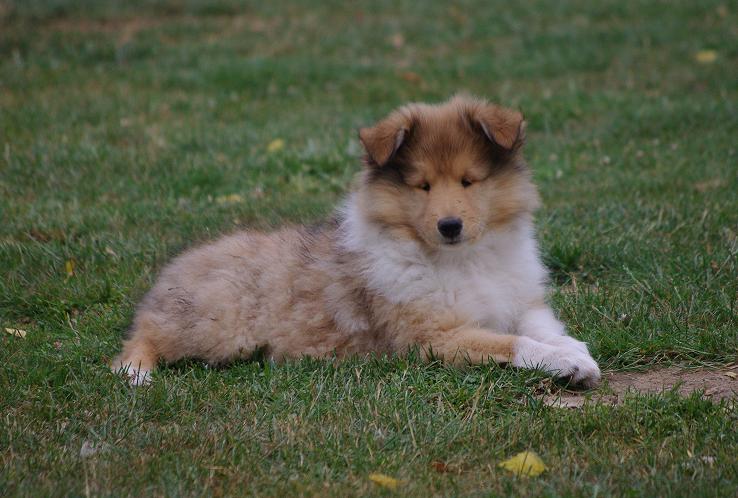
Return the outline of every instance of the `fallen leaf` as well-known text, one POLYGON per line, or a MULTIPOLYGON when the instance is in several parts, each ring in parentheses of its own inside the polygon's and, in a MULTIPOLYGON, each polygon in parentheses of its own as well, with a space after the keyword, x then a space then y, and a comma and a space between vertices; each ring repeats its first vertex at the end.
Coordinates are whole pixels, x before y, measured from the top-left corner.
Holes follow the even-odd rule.
POLYGON ((279 138, 272 140, 267 146, 267 152, 272 153, 276 152, 284 148, 285 144, 284 140, 280 138, 279 138))
POLYGON ((401 74, 401 78, 409 83, 418 84, 422 82, 422 77, 418 74, 414 72, 410 71, 406 71, 401 74))
POLYGON ((499 466, 519 476, 528 477, 534 477, 539 475, 548 469, 536 453, 529 451, 525 451, 520 453, 519 453, 511 458, 500 463, 499 466))
POLYGON ((368 476, 371 481, 380 486, 390 489, 395 490, 400 485, 400 481, 394 478, 384 474, 378 473, 373 473, 368 476))
POLYGON ((68 277, 70 277, 74 276, 75 272, 75 266, 73 260, 67 260, 65 263, 65 270, 68 277))
POLYGON ((26 337, 26 331, 21 329, 11 328, 5 328, 5 332, 15 337, 24 338, 26 337))
POLYGON ((219 196, 215 198, 215 202, 219 204, 226 204, 239 203, 243 201, 243 197, 238 194, 231 194, 229 195, 219 196))
POLYGON ((698 63, 705 64, 710 64, 715 62, 717 58, 717 52, 713 50, 700 50, 695 55, 695 59, 698 63))
POLYGON ((724 375, 733 379, 734 379, 738 378, 738 374, 735 374, 737 373, 730 371, 732 372, 727 372, 723 373, 726 374, 724 375))
POLYGON ((109 246, 106 246, 105 249, 105 253, 113 257, 117 257, 118 256, 116 252, 109 246))

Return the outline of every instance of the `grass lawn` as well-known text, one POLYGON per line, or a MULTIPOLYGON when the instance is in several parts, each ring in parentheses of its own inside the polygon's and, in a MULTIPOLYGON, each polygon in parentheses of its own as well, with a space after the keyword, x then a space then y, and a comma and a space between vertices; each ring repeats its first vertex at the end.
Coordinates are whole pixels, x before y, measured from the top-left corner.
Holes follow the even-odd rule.
POLYGON ((538 215, 541 244, 555 284, 552 303, 575 337, 587 341, 604 370, 651 368, 659 365, 718 366, 737 361, 738 350, 738 5, 726 1, 628 2, 432 2, 266 2, 243 8, 234 1, 165 1, 0 0, 0 464, 1 496, 321 495, 482 496, 736 496, 738 492, 738 412, 727 401, 715 404, 694 395, 631 396, 620 406, 590 404, 577 411, 544 406, 539 395, 560 389, 541 374, 489 365, 458 370, 410 359, 363 358, 340 363, 308 359, 280 365, 254 361, 215 370, 193 361, 160 369, 151 387, 133 390, 106 369, 141 297, 167 259, 189 245, 244 226, 266 227, 314 220, 331 212, 360 167, 356 130, 409 100, 441 100, 462 89, 523 110, 529 123, 527 154, 545 203, 538 215), (497 463, 522 450, 538 452, 549 471, 529 480, 509 475, 497 463), (382 488, 367 478, 376 471, 402 480, 396 491, 382 488), (24 329, 24 339, 4 332, 4 328, 24 329))

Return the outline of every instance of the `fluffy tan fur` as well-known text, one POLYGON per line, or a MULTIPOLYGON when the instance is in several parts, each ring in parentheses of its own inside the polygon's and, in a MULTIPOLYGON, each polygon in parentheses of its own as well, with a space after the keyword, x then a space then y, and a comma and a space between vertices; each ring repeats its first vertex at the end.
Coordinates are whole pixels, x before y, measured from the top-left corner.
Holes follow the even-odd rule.
MULTIPOLYGON (((395 298, 371 279, 376 265, 366 258, 381 258, 380 249, 358 248, 345 241, 352 235, 345 209, 336 218, 316 227, 286 228, 272 233, 240 232, 184 253, 169 264, 139 306, 123 350, 112 368, 127 371, 135 383, 145 382, 159 360, 170 362, 190 357, 216 363, 251 357, 257 350, 276 360, 306 355, 318 357, 406 351, 413 347, 451 362, 513 361, 518 337, 507 331, 490 331, 462 309, 420 299, 412 302, 395 298)), ((522 115, 469 97, 457 97, 441 105, 412 104, 401 108, 375 126, 361 130, 360 138, 366 150, 365 167, 349 200, 352 211, 360 213, 387 244, 410 244, 431 261, 434 255, 456 250, 454 246, 472 246, 491 231, 503 231, 518 219, 528 219, 538 204, 538 197, 520 153, 524 132, 522 115), (448 241, 439 232, 438 221, 449 216, 463 220, 463 231, 458 240, 448 241)), ((545 306, 543 291, 535 291, 523 306, 545 306)))

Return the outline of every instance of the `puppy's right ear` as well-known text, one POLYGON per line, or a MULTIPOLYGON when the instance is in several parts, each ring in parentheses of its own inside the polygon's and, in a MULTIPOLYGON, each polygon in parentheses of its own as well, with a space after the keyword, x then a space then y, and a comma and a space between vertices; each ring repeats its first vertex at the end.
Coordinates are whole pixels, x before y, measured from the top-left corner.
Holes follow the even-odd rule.
POLYGON ((476 121, 489 141, 499 146, 506 151, 512 151, 522 146, 525 138, 525 124, 523 116, 520 112, 490 104, 486 104, 474 110, 472 114, 472 119, 476 121))
POLYGON ((407 138, 410 130, 410 122, 408 118, 399 112, 396 112, 372 127, 359 129, 359 138, 366 152, 365 161, 368 166, 373 167, 381 167, 387 164, 393 157, 401 147, 407 138))

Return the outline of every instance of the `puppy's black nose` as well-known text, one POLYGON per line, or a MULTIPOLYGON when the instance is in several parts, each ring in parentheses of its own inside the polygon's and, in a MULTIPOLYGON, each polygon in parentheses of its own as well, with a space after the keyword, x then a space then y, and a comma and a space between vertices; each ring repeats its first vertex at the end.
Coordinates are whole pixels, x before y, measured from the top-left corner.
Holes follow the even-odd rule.
POLYGON ((456 217, 448 217, 442 219, 438 221, 437 226, 439 232, 445 237, 451 239, 455 238, 460 235, 463 227, 463 223, 461 219, 456 217))

